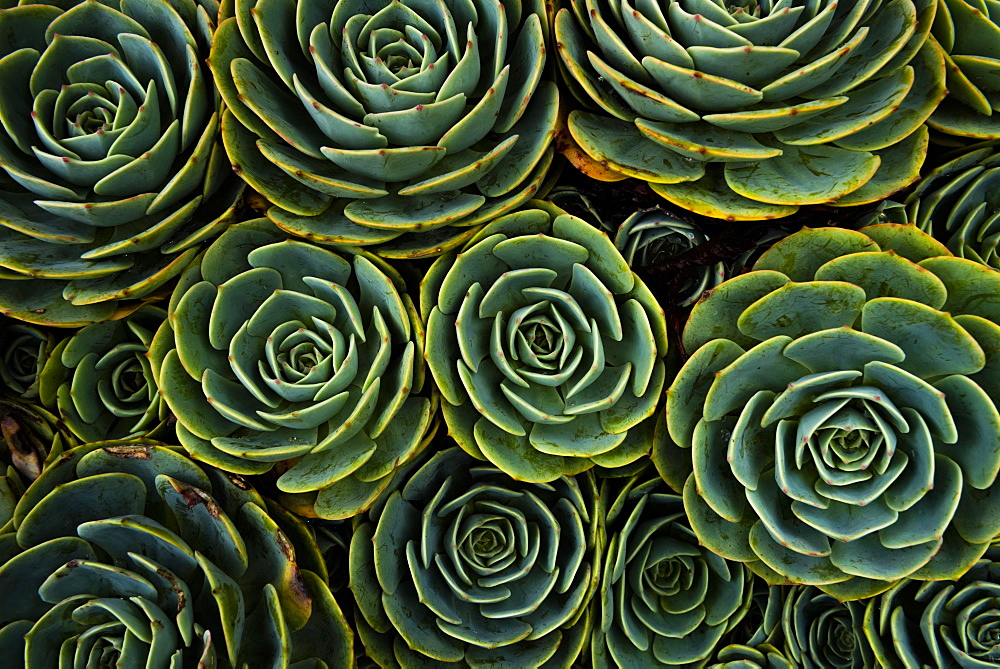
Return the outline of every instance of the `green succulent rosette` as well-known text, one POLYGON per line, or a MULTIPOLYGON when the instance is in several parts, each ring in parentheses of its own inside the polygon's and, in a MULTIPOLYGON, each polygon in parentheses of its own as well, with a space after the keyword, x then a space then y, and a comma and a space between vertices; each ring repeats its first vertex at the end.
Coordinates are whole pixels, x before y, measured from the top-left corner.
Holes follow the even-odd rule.
POLYGON ((275 204, 266 215, 283 230, 318 242, 365 247, 384 257, 412 258, 436 255, 460 245, 475 233, 475 227, 526 202, 540 187, 552 160, 558 101, 557 85, 545 79, 548 16, 542 0, 499 3, 493 0, 394 1, 372 0, 240 0, 226 5, 209 62, 228 109, 223 118, 223 138, 234 167, 247 182, 275 204))
POLYGON ((195 459, 237 474, 261 474, 277 467, 277 489, 291 496, 287 503, 299 512, 326 518, 348 518, 366 509, 389 485, 395 470, 413 458, 429 439, 436 400, 430 388, 424 391, 423 327, 399 275, 383 261, 362 251, 348 257, 306 242, 291 240, 264 218, 230 226, 182 276, 169 304, 169 314, 150 349, 150 360, 163 397, 175 417, 178 440, 195 459))
POLYGON ((1000 607, 997 602, 1000 591, 1000 563, 996 562, 997 552, 994 548, 968 572, 954 581, 923 582, 904 580, 878 598, 870 600, 866 609, 864 630, 874 649, 879 665, 887 667, 993 667, 1000 661, 1000 607))
POLYGON ((56 344, 56 337, 49 331, 44 328, 10 319, 3 319, 0 323, 0 379, 8 395, 25 400, 35 400, 38 396, 38 377, 56 344))
MULTIPOLYGON (((708 241, 709 237, 695 224, 683 221, 660 209, 637 211, 625 220, 614 234, 614 242, 630 266, 637 270, 666 262, 708 241)), ((726 271, 723 262, 710 263, 683 269, 684 275, 676 289, 676 301, 678 306, 685 307, 692 305, 708 290, 712 289, 726 278, 726 271)))
POLYGON ((15 510, 12 529, 0 535, 0 584, 5 596, 0 614, 0 662, 5 667, 90 666, 205 667, 284 666, 351 666, 353 635, 327 587, 315 544, 295 542, 305 536, 286 513, 279 523, 268 514, 265 500, 242 480, 196 464, 175 448, 153 442, 109 442, 85 445, 64 453, 28 488, 15 510))
MULTIPOLYGON (((598 225, 609 234, 630 267, 639 270, 671 260, 708 241, 709 237, 697 225, 681 220, 661 208, 643 209, 632 213, 616 228, 598 213, 590 198, 573 187, 555 187, 546 198, 567 212, 598 225)), ((722 262, 686 268, 676 289, 678 306, 686 307, 697 301, 705 290, 713 288, 726 278, 726 269, 722 262)))
POLYGON ((25 322, 71 327, 102 321, 136 307, 132 300, 148 296, 176 275, 196 256, 200 243, 221 231, 233 217, 244 184, 232 173, 219 138, 221 99, 204 64, 212 42, 218 5, 214 0, 111 0, 104 2, 71 0, 53 5, 6 2, 0 3, 0 79, 5 83, 0 110, 0 310, 25 322))
POLYGON ((591 472, 546 483, 517 482, 496 468, 476 461, 457 447, 438 452, 412 474, 364 519, 357 524, 350 546, 350 587, 357 603, 356 628, 369 656, 381 667, 481 667, 570 668, 581 654, 591 627, 588 606, 597 587, 600 567, 597 539, 602 521, 597 509, 597 490, 591 472))
POLYGON ((1000 153, 994 141, 965 151, 925 175, 905 201, 907 218, 912 223, 944 242, 954 254, 985 264, 995 269, 1000 269, 1000 254, 997 249, 1000 238, 1000 153))
POLYGON ((693 309, 681 338, 689 356, 667 393, 666 418, 671 441, 659 442, 653 458, 665 479, 682 491, 692 526, 702 544, 728 559, 742 561, 770 582, 810 584, 842 600, 873 596, 905 577, 923 580, 955 579, 974 565, 1000 530, 1000 487, 995 483, 1000 464, 1000 375, 1000 273, 969 260, 952 256, 945 247, 912 225, 879 224, 854 231, 838 228, 804 229, 769 248, 749 273, 723 283, 693 309))
POLYGON ((572 0, 555 16, 554 31, 564 81, 584 108, 569 112, 567 130, 596 168, 647 181, 656 193, 678 206, 705 215, 732 220, 770 219, 792 214, 803 204, 854 205, 875 202, 916 180, 927 149, 928 133, 924 123, 944 96, 944 55, 936 43, 927 40, 938 3, 933 0, 719 2, 712 0, 668 0, 661 2, 614 0, 572 0))
POLYGON ((754 576, 745 565, 728 561, 700 545, 687 523, 682 498, 671 493, 656 472, 635 474, 615 495, 612 481, 604 480, 601 497, 607 536, 599 601, 599 612, 591 642, 593 668, 654 666, 703 667, 721 640, 741 622, 751 606, 754 576))
POLYGON ((578 473, 596 466, 611 468, 632 464, 650 452, 666 371, 667 335, 663 311, 605 233, 549 204, 547 209, 528 209, 503 216, 484 227, 460 252, 438 257, 421 284, 421 310, 427 322, 427 362, 443 398, 442 409, 451 436, 472 456, 489 461, 517 480, 543 482, 578 473))
MULTIPOLYGON (((756 666, 782 668, 800 667, 804 669, 869 669, 880 665, 875 662, 874 652, 865 634, 865 603, 854 601, 842 602, 812 586, 795 585, 791 586, 770 586, 763 623, 749 643, 765 656, 766 662, 756 666)), ((729 653, 735 656, 739 651, 732 649, 729 653)))
POLYGON ((940 0, 931 35, 944 50, 946 64, 948 97, 929 119, 928 124, 936 130, 952 135, 985 139, 1000 139, 1000 118, 993 114, 1000 111, 1000 7, 995 0, 940 0))
POLYGON ((45 407, 59 416, 66 427, 84 443, 104 440, 154 436, 162 430, 168 419, 168 409, 162 400, 148 354, 154 336, 166 318, 166 310, 147 304, 122 320, 108 321, 87 326, 61 341, 53 350, 39 376, 40 401, 45 407))

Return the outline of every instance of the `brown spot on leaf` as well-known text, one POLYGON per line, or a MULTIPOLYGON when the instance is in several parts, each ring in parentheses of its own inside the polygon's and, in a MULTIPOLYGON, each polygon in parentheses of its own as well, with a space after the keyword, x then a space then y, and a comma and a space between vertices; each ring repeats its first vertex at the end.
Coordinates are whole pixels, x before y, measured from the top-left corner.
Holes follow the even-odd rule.
POLYGON ((102 449, 107 453, 116 457, 127 459, 134 459, 151 460, 151 447, 147 446, 111 446, 102 449))

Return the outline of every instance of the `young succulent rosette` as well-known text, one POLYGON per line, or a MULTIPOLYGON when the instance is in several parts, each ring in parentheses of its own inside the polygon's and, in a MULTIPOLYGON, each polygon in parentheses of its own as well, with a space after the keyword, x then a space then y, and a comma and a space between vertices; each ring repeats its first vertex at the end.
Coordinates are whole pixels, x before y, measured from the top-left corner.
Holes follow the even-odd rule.
MULTIPOLYGON (((697 225, 683 221, 660 209, 637 211, 625 220, 614 234, 614 242, 630 266, 637 270, 668 261, 708 241, 708 237, 697 225)), ((725 268, 722 262, 683 267, 675 291, 678 306, 686 307, 695 303, 705 291, 713 288, 725 279, 725 268)))
POLYGON ((350 547, 350 586, 359 610, 355 618, 359 636, 371 658, 381 667, 479 667, 570 668, 581 654, 590 628, 588 607, 597 586, 599 574, 597 538, 601 522, 594 479, 590 473, 539 483, 516 482, 495 467, 479 463, 460 449, 450 448, 435 454, 356 527, 350 547))
POLYGON ((872 648, 865 634, 865 603, 852 601, 842 602, 812 586, 795 585, 786 587, 772 586, 769 590, 765 619, 752 642, 764 638, 772 648, 780 648, 788 665, 805 669, 867 669, 877 666, 872 648))
POLYGON ((741 622, 751 606, 754 576, 745 565, 728 561, 700 545, 687 523, 681 496, 673 495, 655 472, 636 474, 614 495, 612 480, 605 480, 601 496, 608 540, 605 550, 599 612, 591 642, 593 668, 659 666, 702 667, 722 638, 741 622))
POLYGON ((169 317, 157 334, 149 355, 164 399, 176 418, 178 440, 194 458, 237 474, 261 474, 278 465, 277 489, 293 495, 288 504, 303 513, 329 518, 347 518, 363 511, 388 487, 394 471, 418 453, 432 424, 432 400, 418 394, 424 387, 423 326, 398 274, 377 257, 361 252, 346 257, 307 242, 290 240, 264 218, 231 226, 183 275, 169 305, 169 317))
POLYGON ((74 327, 111 318, 120 306, 119 301, 147 296, 179 273, 197 255, 199 243, 226 227, 244 186, 229 168, 219 136, 221 99, 203 62, 212 42, 218 4, 213 0, 173 0, 161 3, 130 0, 70 0, 57 5, 4 2, 0 22, 0 79, 5 83, 0 110, 0 311, 27 322, 74 327))
MULTIPOLYGON (((591 200, 576 188, 568 187, 555 187, 547 196, 548 201, 577 216, 600 226, 613 238, 614 243, 632 269, 639 270, 658 264, 666 263, 708 241, 709 237, 697 225, 681 220, 659 207, 639 210, 628 216, 617 228, 598 213, 591 200)), ((720 262, 707 265, 694 262, 676 275, 676 285, 670 285, 676 295, 678 306, 689 306, 698 300, 704 291, 712 288, 725 279, 725 265, 720 262)))
POLYGON ((953 135, 986 139, 1000 139, 1000 118, 993 114, 1000 111, 1000 9, 994 0, 942 0, 939 4, 932 31, 933 37, 945 52, 948 97, 930 118, 928 124, 936 130, 953 135))
POLYGON ((311 666, 351 666, 353 635, 327 587, 315 545, 295 543, 289 538, 305 536, 294 528, 288 533, 268 515, 264 499, 245 483, 194 463, 174 448, 152 442, 105 442, 81 446, 65 453, 30 486, 16 508, 12 528, 0 536, 0 582, 5 598, 0 613, 0 662, 5 667, 82 666, 95 667, 287 666, 302 661, 311 666))
POLYGON ((955 255, 983 263, 995 269, 1000 269, 1000 253, 997 248, 1000 238, 1000 151, 994 142, 974 146, 926 174, 905 201, 908 220, 945 243, 955 255))
POLYGON ((922 582, 907 580, 901 582, 878 598, 870 600, 866 609, 864 630, 874 649, 876 658, 881 666, 987 667, 994 666, 1000 661, 1000 606, 997 598, 1000 591, 1000 563, 994 561, 997 556, 995 547, 967 573, 953 582, 922 582))
POLYGON ((448 253, 433 263, 421 285, 421 310, 427 322, 427 362, 444 400, 441 407, 451 435, 470 455, 489 461, 517 480, 541 482, 579 473, 596 465, 608 468, 629 465, 650 452, 665 377, 666 327, 662 309, 605 233, 549 204, 547 209, 528 209, 503 216, 484 227, 459 253, 448 253))
POLYGON ((978 561, 1000 529, 1000 448, 1000 369, 1000 273, 972 261, 952 256, 945 247, 911 225, 880 224, 853 231, 838 228, 804 229, 769 248, 749 273, 723 283, 693 309, 682 336, 689 356, 667 393, 667 423, 672 441, 659 444, 653 459, 672 486, 683 485, 684 501, 695 533, 705 546, 728 559, 741 560, 771 583, 793 582, 814 585, 842 600, 879 594, 903 577, 925 580, 955 579, 978 561), (679 466, 686 454, 690 477, 679 466))
POLYGON ((693 212, 733 220, 763 219, 790 215, 801 205, 828 203, 851 205, 877 201, 916 179, 927 148, 927 131, 923 124, 945 94, 943 53, 927 38, 938 3, 932 0, 721 2, 707 0, 628 3, 622 0, 572 0, 555 17, 555 38, 566 85, 586 108, 569 113, 568 131, 585 156, 583 170, 598 173, 608 170, 647 181, 660 196, 693 212))
POLYGON ((32 400, 38 397, 38 377, 54 348, 56 338, 51 332, 43 328, 11 319, 3 319, 0 325, 0 379, 8 395, 25 400, 32 400))
POLYGON ((60 342, 49 357, 39 379, 40 399, 44 406, 59 416, 68 429, 84 443, 156 435, 167 423, 168 409, 162 400, 148 356, 148 352, 154 336, 166 318, 166 310, 147 304, 124 319, 93 324, 83 328, 60 342))
POLYGON ((415 0, 281 0, 239 0, 225 7, 209 63, 228 108, 223 120, 223 138, 233 166, 247 182, 275 204, 267 214, 283 230, 321 242, 367 247, 384 257, 408 258, 435 255, 460 245, 475 232, 472 228, 523 203, 538 189, 552 160, 558 98, 556 84, 544 80, 549 22, 542 0, 499 3, 493 0, 444 0, 436 4, 415 0))

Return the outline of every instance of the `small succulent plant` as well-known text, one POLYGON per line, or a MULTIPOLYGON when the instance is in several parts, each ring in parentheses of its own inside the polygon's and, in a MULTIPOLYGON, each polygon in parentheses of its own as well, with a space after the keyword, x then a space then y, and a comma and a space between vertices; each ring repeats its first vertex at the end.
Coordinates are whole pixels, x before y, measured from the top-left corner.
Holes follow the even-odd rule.
MULTIPOLYGON (((614 243, 622 253, 629 265, 637 271, 650 266, 666 262, 708 241, 708 237, 697 225, 683 221, 660 209, 636 211, 620 225, 614 236, 614 243)), ((708 290, 712 289, 726 278, 726 270, 722 262, 688 266, 682 272, 683 279, 676 288, 677 305, 683 307, 691 306, 708 290)))
POLYGON ((927 173, 905 201, 908 220, 945 243, 954 254, 980 262, 1000 271, 1000 253, 997 248, 1000 238, 1000 153, 995 142, 989 142, 963 150, 949 161, 927 173))
POLYGON ((878 224, 855 231, 836 228, 805 229, 777 243, 758 260, 753 271, 725 282, 693 309, 681 339, 690 355, 667 392, 667 423, 672 440, 659 443, 653 459, 672 486, 681 487, 692 526, 702 543, 726 558, 743 561, 771 583, 809 583, 844 601, 878 594, 903 577, 930 580, 955 578, 973 565, 1000 530, 1000 450, 1000 389, 996 366, 1000 361, 1000 273, 953 254, 912 225, 878 224))
POLYGON ((767 606, 776 614, 767 617, 754 639, 765 637, 767 643, 781 652, 781 656, 787 659, 788 665, 805 669, 869 669, 877 666, 873 650, 865 633, 865 603, 852 601, 842 602, 812 586, 793 585, 788 587, 772 586, 769 590, 767 606))
POLYGON ((616 492, 612 480, 604 480, 601 497, 607 536, 599 603, 591 645, 594 668, 671 666, 686 667, 703 666, 721 639, 738 625, 750 609, 754 577, 745 565, 727 561, 701 545, 688 526, 681 497, 671 493, 657 473, 636 473, 616 492))
POLYGON ((355 618, 368 655, 382 667, 482 667, 569 668, 580 655, 590 628, 588 606, 599 582, 597 538, 602 520, 598 513, 595 482, 590 472, 541 484, 516 482, 495 467, 479 463, 457 447, 438 452, 409 476, 355 528, 350 550, 350 583, 359 611, 355 618))
POLYGON ((1000 606, 996 595, 1000 592, 1000 564, 996 548, 991 548, 984 559, 959 578, 952 581, 923 582, 904 580, 879 597, 869 601, 865 613, 864 630, 874 649, 876 659, 881 666, 978 667, 995 666, 1000 660, 1000 606))
POLYGON ((33 400, 38 397, 38 377, 56 344, 56 338, 52 332, 40 327, 10 319, 4 319, 0 324, 0 377, 6 393, 12 397, 28 400, 33 400))
POLYGON ((1 3, 0 79, 4 82, 0 111, 0 312, 28 322, 74 327, 122 315, 174 277, 194 258, 202 241, 220 232, 232 218, 244 183, 231 172, 219 137, 221 100, 203 63, 212 42, 218 5, 214 0, 172 0, 168 3, 72 0, 53 4, 1 3))
POLYGON ((169 317, 158 332, 149 354, 165 403, 176 417, 178 439, 193 457, 236 474, 261 474, 277 467, 277 489, 290 495, 285 501, 304 514, 346 519, 366 509, 390 483, 395 470, 418 454, 432 430, 433 398, 419 394, 424 387, 423 330, 415 308, 396 272, 375 256, 360 251, 346 257, 307 242, 290 240, 264 218, 231 226, 182 276, 169 305, 169 317))
MULTIPOLYGON (((353 635, 329 590, 315 544, 293 542, 309 535, 286 524, 287 532, 267 513, 265 500, 243 481, 197 465, 172 447, 147 441, 88 444, 66 452, 29 487, 14 510, 13 528, 0 535, 0 585, 5 597, 0 612, 0 664, 5 667, 40 667, 83 666, 211 667, 287 666, 300 661, 312 666, 351 666, 353 635)), ((285 513, 281 522, 300 523, 285 513)))
POLYGON ((596 465, 609 468, 626 466, 645 456, 652 447, 655 418, 666 374, 667 335, 663 311, 605 233, 549 204, 549 209, 527 209, 500 217, 483 228, 461 251, 438 257, 421 285, 421 310, 427 322, 427 363, 442 394, 443 414, 451 435, 471 455, 489 461, 517 480, 541 482, 579 473, 596 465))
POLYGON ((1000 89, 1000 12, 994 0, 940 0, 933 25, 932 36, 945 52, 948 96, 927 122, 932 128, 951 135, 984 139, 1000 139, 1000 89))
POLYGON ((167 316, 162 308, 146 305, 123 319, 88 325, 63 340, 55 347, 39 377, 40 400, 45 407, 59 416, 69 430, 80 439, 81 443, 156 435, 168 420, 168 411, 158 391, 158 385, 147 356, 154 335, 167 316))
MULTIPOLYGON (((617 227, 600 215, 589 198, 577 189, 568 187, 560 187, 549 193, 548 200, 568 212, 590 222, 595 223, 611 236, 616 247, 622 254, 629 266, 637 271, 657 264, 666 262, 707 242, 710 238, 699 226, 682 220, 661 208, 643 209, 632 213, 617 227)), ((697 301, 705 291, 713 288, 726 278, 726 270, 722 261, 686 267, 675 291, 678 306, 686 307, 697 301)))
POLYGON ((283 230, 321 242, 367 247, 385 257, 409 258, 436 255, 469 239, 478 225, 527 201, 538 189, 551 162, 558 103, 557 87, 544 78, 549 17, 541 0, 499 4, 490 0, 447 0, 429 4, 419 0, 315 2, 251 0, 226 4, 209 62, 228 109, 223 118, 223 138, 232 163, 246 181, 275 204, 266 214, 283 230))
POLYGON ((570 135, 586 157, 583 170, 598 173, 609 171, 648 181, 655 192, 675 204, 704 215, 737 220, 773 218, 792 214, 800 205, 827 203, 847 205, 875 202, 917 179, 929 137, 923 125, 945 94, 943 52, 927 38, 938 3, 932 0, 773 2, 721 3, 710 0, 627 3, 622 0, 572 0, 555 16, 554 33, 565 84, 586 108, 570 112, 567 122, 570 135))

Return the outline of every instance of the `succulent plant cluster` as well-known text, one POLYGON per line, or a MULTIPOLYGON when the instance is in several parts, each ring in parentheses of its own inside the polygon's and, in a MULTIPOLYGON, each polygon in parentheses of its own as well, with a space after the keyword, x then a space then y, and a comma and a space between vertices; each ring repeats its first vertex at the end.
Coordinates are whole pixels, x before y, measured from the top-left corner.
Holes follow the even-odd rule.
POLYGON ((1000 666, 1000 2, 989 0, 0 0, 0 668, 211 668, 826 669, 1000 666))

